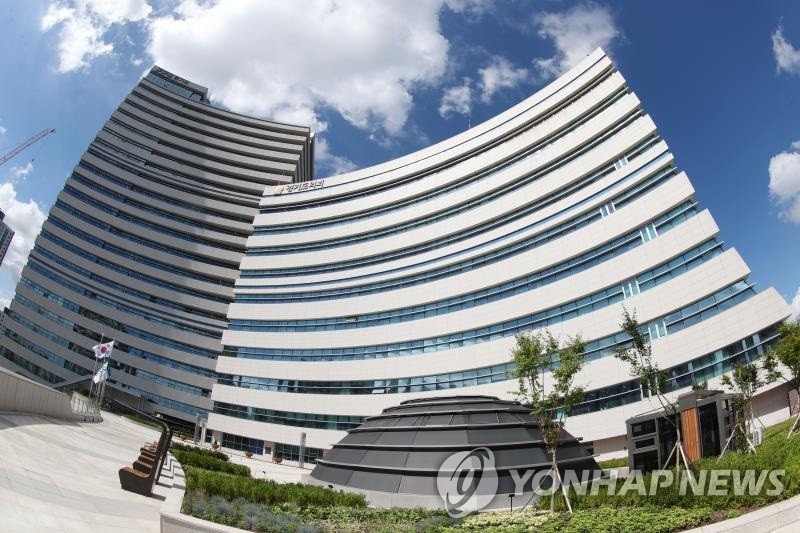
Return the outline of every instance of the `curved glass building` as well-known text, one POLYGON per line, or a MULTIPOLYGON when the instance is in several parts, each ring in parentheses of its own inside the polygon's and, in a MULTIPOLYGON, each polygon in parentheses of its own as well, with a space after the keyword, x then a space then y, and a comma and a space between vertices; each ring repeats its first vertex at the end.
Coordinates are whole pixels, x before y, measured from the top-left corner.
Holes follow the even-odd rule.
POLYGON ((711 214, 696 202, 694 189, 634 93, 601 50, 517 106, 457 136, 405 157, 305 186, 275 187, 262 198, 230 304, 208 427, 224 446, 297 458, 302 433, 306 433, 307 459, 315 459, 367 418, 403 401, 436 395, 484 395, 510 398, 517 384, 509 375, 511 349, 517 332, 547 328, 559 337, 580 334, 587 342, 586 366, 579 380, 589 391, 566 429, 592 443, 596 454, 620 452, 625 444, 625 419, 654 407, 612 352, 630 340, 620 330, 622 306, 635 311, 651 340, 655 357, 668 376, 667 388, 676 393, 727 372, 735 362, 757 358, 776 337, 775 326, 789 315, 789 308, 773 288, 758 292, 748 279, 749 269, 735 249, 724 245, 711 214))
POLYGON ((313 140, 309 129, 255 119, 210 106, 205 89, 155 66, 137 85, 108 120, 79 161, 51 209, 25 267, 14 298, 4 318, 0 346, 0 364, 54 386, 89 377, 95 361, 90 347, 103 340, 115 339, 110 383, 115 393, 133 402, 151 400, 153 409, 168 417, 190 420, 211 410, 211 389, 216 380, 214 370, 239 265, 265 187, 305 181, 312 176, 313 140))

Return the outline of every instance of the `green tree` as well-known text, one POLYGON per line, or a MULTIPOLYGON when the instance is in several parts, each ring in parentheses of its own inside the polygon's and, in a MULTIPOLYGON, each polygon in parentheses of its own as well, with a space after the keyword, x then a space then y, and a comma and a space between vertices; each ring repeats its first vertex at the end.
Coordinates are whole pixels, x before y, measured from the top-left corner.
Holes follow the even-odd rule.
MULTIPOLYGON (((512 357, 516 367, 513 375, 518 379, 519 385, 517 396, 521 402, 531 406, 531 414, 537 422, 548 453, 551 459, 551 475, 561 481, 557 463, 557 451, 567 418, 574 408, 583 399, 584 387, 575 384, 575 378, 582 368, 585 344, 579 336, 569 338, 566 344, 561 346, 548 330, 543 334, 521 333, 516 336, 516 345, 512 350, 512 357), (546 371, 550 371, 551 383, 545 384, 546 371)), ((571 513, 571 505, 562 482, 562 492, 571 513)), ((550 502, 550 510, 554 510, 555 492, 554 490, 550 502)))
MULTIPOLYGON (((765 368, 777 378, 781 378, 800 394, 800 321, 783 323, 779 328, 780 338, 776 345, 767 353, 765 361, 765 368), (779 366, 785 367, 785 371, 781 371, 779 366)), ((793 433, 800 417, 800 412, 797 419, 789 432, 789 437, 793 433)))
POLYGON ((663 466, 666 467, 673 454, 675 455, 676 487, 680 478, 680 465, 682 459, 688 470, 688 462, 683 451, 681 437, 681 424, 676 422, 676 416, 678 412, 678 406, 663 394, 665 382, 665 375, 653 358, 651 344, 642 332, 642 328, 637 319, 635 311, 632 315, 623 305, 621 329, 631 337, 630 345, 615 350, 615 357, 629 366, 631 376, 637 379, 642 389, 643 395, 656 398, 664 411, 664 419, 676 430, 676 444, 663 466))
POLYGON ((741 413, 741 416, 737 416, 736 425, 732 431, 738 432, 741 438, 737 443, 738 448, 746 447, 755 453, 755 449, 749 437, 755 419, 752 402, 756 392, 759 388, 771 382, 775 379, 771 364, 767 362, 764 366, 764 374, 762 378, 762 370, 756 362, 735 364, 731 372, 722 376, 722 383, 730 389, 734 395, 733 404, 737 414, 741 413))

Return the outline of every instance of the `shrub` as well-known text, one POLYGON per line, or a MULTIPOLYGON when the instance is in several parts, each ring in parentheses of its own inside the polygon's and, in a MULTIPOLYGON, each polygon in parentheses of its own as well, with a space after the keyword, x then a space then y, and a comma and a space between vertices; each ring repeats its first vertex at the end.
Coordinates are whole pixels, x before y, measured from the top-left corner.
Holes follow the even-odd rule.
POLYGON ((602 469, 606 469, 622 467, 627 467, 629 463, 627 457, 622 457, 620 458, 615 458, 603 461, 600 461, 596 464, 602 469))
POLYGON ((366 500, 364 496, 350 493, 336 492, 322 487, 293 483, 281 484, 266 480, 258 480, 241 476, 233 476, 220 472, 209 471, 189 466, 184 468, 186 474, 187 490, 192 490, 211 496, 219 495, 229 500, 240 498, 253 503, 261 503, 271 505, 293 503, 303 508, 313 506, 322 507, 331 506, 366 507, 366 500))
POLYGON ((187 445, 173 442, 170 447, 171 451, 177 450, 191 452, 201 454, 221 460, 225 461, 229 461, 229 458, 227 454, 214 450, 210 450, 190 445, 187 445))
POLYGON ((184 468, 189 467, 195 467, 210 471, 223 472, 239 476, 250 476, 250 469, 246 466, 233 464, 207 455, 186 450, 184 451, 175 449, 172 453, 178 461, 184 468))

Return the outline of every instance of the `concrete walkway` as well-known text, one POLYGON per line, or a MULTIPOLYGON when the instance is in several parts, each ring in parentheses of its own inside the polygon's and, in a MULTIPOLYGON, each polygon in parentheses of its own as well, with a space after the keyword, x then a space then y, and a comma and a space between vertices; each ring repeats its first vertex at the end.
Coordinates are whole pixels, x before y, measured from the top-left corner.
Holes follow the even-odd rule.
MULTIPOLYGON (((158 432, 104 411, 102 423, 75 423, 31 415, 0 413, 0 531, 30 533, 44 531, 79 532, 159 532, 159 513, 163 497, 145 497, 121 490, 118 478, 118 468, 129 466, 138 455, 141 444, 158 438, 158 432)), ((155 492, 163 494, 168 492, 158 485, 155 492)))

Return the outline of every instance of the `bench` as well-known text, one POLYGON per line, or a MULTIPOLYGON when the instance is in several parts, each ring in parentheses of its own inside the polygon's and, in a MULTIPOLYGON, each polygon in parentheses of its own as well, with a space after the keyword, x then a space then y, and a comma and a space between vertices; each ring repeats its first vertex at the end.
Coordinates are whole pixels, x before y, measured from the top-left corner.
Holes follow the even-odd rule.
POLYGON ((147 496, 151 495, 153 487, 156 483, 168 452, 172 437, 172 430, 167 424, 160 420, 154 419, 162 425, 161 437, 154 448, 151 443, 144 446, 140 449, 140 455, 131 467, 124 467, 119 470, 119 478, 122 489, 147 496))

